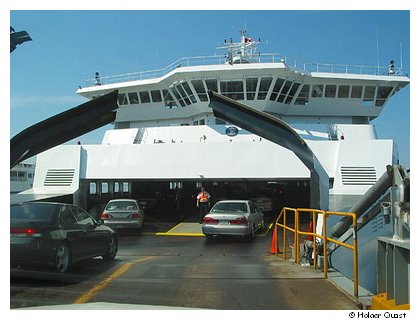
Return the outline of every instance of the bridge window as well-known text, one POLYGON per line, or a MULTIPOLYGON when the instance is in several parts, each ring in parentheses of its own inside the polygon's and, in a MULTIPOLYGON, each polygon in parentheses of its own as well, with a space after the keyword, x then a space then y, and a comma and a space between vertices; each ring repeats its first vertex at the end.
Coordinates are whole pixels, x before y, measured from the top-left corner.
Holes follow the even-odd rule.
POLYGON ((169 109, 176 108, 178 107, 169 91, 165 89, 162 90, 162 91, 164 103, 165 103, 165 107, 169 109))
POLYGON ((218 88, 218 84, 216 79, 206 79, 205 81, 207 88, 208 92, 209 90, 213 91, 217 93, 219 92, 218 88))
POLYGON ((243 81, 221 81, 220 84, 221 94, 226 96, 235 100, 244 100, 244 94, 243 81))
POLYGON ((151 93, 151 97, 153 102, 161 102, 162 100, 162 98, 160 90, 152 90, 151 93))
POLYGON ((182 82, 181 84, 182 86, 192 103, 196 103, 197 101, 188 83, 186 82, 182 82))
POLYGON ((267 95, 271 84, 273 79, 271 78, 273 77, 264 77, 262 78, 261 78, 257 99, 260 100, 265 100, 265 99, 267 95))
POLYGON ((313 85, 312 90, 312 97, 317 98, 321 98, 323 97, 324 85, 320 85, 320 84, 318 85, 313 85))
POLYGON ((122 93, 123 94, 118 94, 118 104, 121 105, 128 105, 128 102, 127 95, 122 93))
POLYGON ((273 90, 271 94, 270 99, 271 101, 275 101, 276 100, 279 93, 285 81, 285 80, 281 78, 277 78, 276 82, 275 82, 273 90))
POLYGON ((335 85, 326 85, 325 93, 325 97, 331 98, 335 98, 337 89, 337 86, 335 85))
POLYGON ((285 99, 289 90, 290 90, 292 83, 292 81, 286 81, 279 96, 277 100, 278 102, 282 103, 285 99))
POLYGON ((200 101, 204 102, 208 101, 208 99, 204 85, 202 80, 191 80, 191 82, 196 92, 198 97, 199 97, 200 101))
POLYGON ((247 100, 254 100, 255 98, 257 85, 258 83, 258 78, 246 78, 246 84, 247 100))
POLYGON ((181 106, 181 107, 185 107, 185 103, 181 97, 179 93, 173 85, 172 84, 169 88, 171 91, 173 95, 174 95, 178 102, 181 106))
POLYGON ((375 86, 366 86, 364 92, 363 102, 363 106, 367 106, 368 107, 373 106, 373 104, 376 88, 375 86))
POLYGON ((187 96, 187 94, 182 85, 183 84, 180 84, 176 85, 176 88, 178 92, 181 96, 183 100, 186 105, 191 105, 191 101, 190 100, 187 96))
POLYGON ((354 99, 360 99, 362 96, 362 88, 364 87, 360 86, 352 86, 351 94, 351 98, 354 99))
POLYGON ((131 104, 137 104, 139 103, 139 99, 137 93, 135 92, 130 92, 132 93, 128 93, 128 97, 130 105, 131 104))
POLYGON ((376 106, 382 106, 386 103, 385 102, 389 96, 393 88, 394 87, 388 86, 379 86, 377 92, 376 106))
POLYGON ((150 103, 151 101, 150 96, 148 91, 141 91, 140 93, 139 91, 140 99, 141 103, 150 103))
POLYGON ((294 83, 292 86, 291 90, 289 92, 287 99, 285 101, 286 104, 290 104, 300 85, 299 83, 294 83))
POLYGON ((349 96, 350 86, 346 85, 340 85, 339 87, 338 94, 338 98, 348 98, 349 96))
POLYGON ((295 102, 295 105, 306 105, 308 104, 309 96, 309 85, 305 84, 307 85, 303 85, 301 90, 295 102))

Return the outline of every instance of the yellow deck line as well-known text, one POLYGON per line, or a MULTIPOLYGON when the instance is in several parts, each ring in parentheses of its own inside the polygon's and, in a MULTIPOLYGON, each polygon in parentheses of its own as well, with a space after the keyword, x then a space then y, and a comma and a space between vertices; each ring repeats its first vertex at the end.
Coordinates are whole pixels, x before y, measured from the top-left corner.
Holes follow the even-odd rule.
POLYGON ((204 236, 204 234, 200 233, 170 233, 169 231, 167 232, 159 232, 154 235, 161 236, 204 236))
MULTIPOLYGON (((165 233, 168 233, 180 226, 182 223, 182 222, 176 225, 172 228, 165 233)), ((158 234, 157 232, 156 234, 158 234)))
MULTIPOLYGON (((184 232, 174 232, 175 229, 179 227, 184 223, 182 222, 173 227, 169 230, 165 232, 148 233, 149 235, 162 236, 189 236, 200 237, 204 237, 204 233, 184 232)), ((264 233, 255 235, 260 237, 262 236, 266 236, 267 234, 271 229, 274 224, 274 222, 272 222, 264 232, 264 233)))
POLYGON ((144 257, 136 260, 133 262, 128 262, 123 265, 119 268, 107 278, 95 286, 87 292, 74 301, 73 304, 80 304, 85 303, 89 301, 101 291, 105 289, 111 282, 125 273, 136 263, 138 263, 146 261, 155 258, 154 256, 147 256, 149 257, 144 257))

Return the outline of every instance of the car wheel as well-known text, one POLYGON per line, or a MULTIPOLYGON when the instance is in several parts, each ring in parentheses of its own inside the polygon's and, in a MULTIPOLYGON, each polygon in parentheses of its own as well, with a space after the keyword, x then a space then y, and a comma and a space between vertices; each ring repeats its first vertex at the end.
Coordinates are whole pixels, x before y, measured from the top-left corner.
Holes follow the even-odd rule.
POLYGON ((213 235, 206 234, 205 236, 207 240, 212 240, 213 239, 213 235))
POLYGON ((112 235, 109 240, 107 249, 106 253, 101 257, 105 260, 113 260, 115 257, 118 250, 118 241, 116 236, 114 235, 112 235))
POLYGON ((253 240, 255 237, 255 225, 252 225, 251 232, 248 236, 248 240, 253 240))
POLYGON ((55 258, 55 267, 56 271, 63 273, 68 272, 71 266, 71 253, 70 248, 68 244, 63 242, 59 246, 56 251, 55 258))

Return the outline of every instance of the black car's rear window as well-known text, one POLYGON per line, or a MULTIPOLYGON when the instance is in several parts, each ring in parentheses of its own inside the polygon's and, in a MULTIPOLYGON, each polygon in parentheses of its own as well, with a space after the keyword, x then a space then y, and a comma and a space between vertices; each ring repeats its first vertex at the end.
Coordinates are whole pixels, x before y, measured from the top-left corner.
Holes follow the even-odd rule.
POLYGON ((10 209, 10 213, 11 219, 21 220, 40 221, 47 221, 51 220, 54 211, 56 207, 50 204, 30 203, 26 203, 19 205, 11 205, 10 209))
POLYGON ((212 213, 224 213, 229 214, 229 213, 233 214, 240 213, 246 213, 247 211, 247 207, 245 203, 239 203, 234 202, 230 203, 217 203, 211 210, 212 213))

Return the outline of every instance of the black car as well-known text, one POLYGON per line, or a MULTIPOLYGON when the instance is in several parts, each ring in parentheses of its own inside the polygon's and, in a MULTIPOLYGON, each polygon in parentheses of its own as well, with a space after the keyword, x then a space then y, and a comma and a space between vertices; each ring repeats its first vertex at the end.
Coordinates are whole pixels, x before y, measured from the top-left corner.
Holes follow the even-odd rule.
POLYGON ((115 231, 96 220, 80 207, 69 204, 46 202, 28 202, 20 204, 13 204, 10 208, 10 258, 11 267, 34 266, 49 266, 59 272, 67 272, 75 262, 99 256, 106 260, 113 260, 118 250, 118 239, 115 231))

